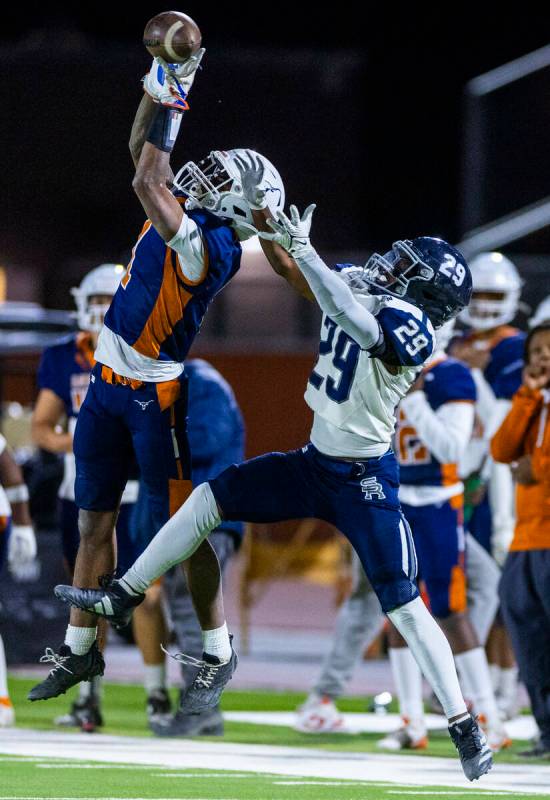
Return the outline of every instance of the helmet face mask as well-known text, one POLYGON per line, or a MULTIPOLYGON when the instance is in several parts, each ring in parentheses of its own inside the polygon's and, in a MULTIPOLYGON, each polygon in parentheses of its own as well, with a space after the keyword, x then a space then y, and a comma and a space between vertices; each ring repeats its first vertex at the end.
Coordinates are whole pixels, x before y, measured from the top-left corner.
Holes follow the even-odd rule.
POLYGON ((515 266, 508 258, 497 252, 478 254, 470 263, 473 281, 473 290, 472 299, 468 307, 460 315, 460 321, 478 331, 489 330, 511 322, 517 313, 521 291, 522 281, 515 266))
POLYGON ((186 208, 191 209, 196 208, 205 208, 218 216, 231 220, 240 240, 245 240, 255 235, 255 229, 251 230, 248 226, 254 226, 251 210, 244 197, 240 173, 233 161, 236 156, 246 156, 250 153, 260 158, 264 168, 264 174, 260 186, 266 190, 266 198, 268 206, 273 216, 284 207, 285 193, 281 177, 276 169, 267 158, 253 151, 241 149, 226 151, 213 151, 204 159, 197 163, 188 161, 176 175, 173 182, 174 187, 187 196, 186 208))
POLYGON ((380 289, 402 299, 406 294, 410 279, 415 279, 427 281, 433 278, 434 271, 428 264, 424 263, 408 241, 399 240, 393 243, 391 250, 383 255, 375 253, 370 257, 365 266, 365 280, 380 289))
POLYGON ((79 286, 71 289, 77 309, 75 313, 80 330, 95 333, 99 333, 103 325, 103 321, 125 271, 123 266, 119 264, 103 264, 90 271, 82 280, 79 286))

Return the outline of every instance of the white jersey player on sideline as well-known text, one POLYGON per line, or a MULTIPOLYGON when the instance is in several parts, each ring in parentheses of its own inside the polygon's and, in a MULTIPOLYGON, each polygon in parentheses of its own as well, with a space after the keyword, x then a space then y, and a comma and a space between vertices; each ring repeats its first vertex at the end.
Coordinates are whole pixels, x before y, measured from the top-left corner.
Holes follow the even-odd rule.
MULTIPOLYGON (((29 494, 20 469, 8 449, 6 440, 0 433, 0 573, 6 558, 10 569, 16 576, 19 569, 23 568, 35 558, 37 550, 35 536, 28 508, 29 494)), ((0 728, 15 725, 15 712, 8 693, 6 660, 3 642, 0 634, 0 728)))
MULTIPOLYGON (((390 444, 395 422, 394 409, 433 350, 433 324, 440 326, 468 303, 471 291, 470 273, 460 253, 442 240, 426 237, 396 242, 385 256, 374 254, 364 268, 348 271, 345 280, 324 264, 309 242, 313 205, 300 217, 293 206, 290 220, 280 211, 270 233, 262 232, 262 237, 275 240, 264 246, 271 264, 305 294, 316 299, 324 313, 319 359, 307 385, 306 400, 315 412, 310 444, 296 451, 267 454, 224 470, 217 478, 197 487, 123 578, 102 590, 56 586, 55 595, 72 605, 121 621, 138 605, 147 586, 174 564, 187 559, 223 518, 266 522, 314 516, 332 523, 350 539, 387 614, 404 636, 445 708, 450 734, 458 750, 466 777, 473 781, 492 767, 491 751, 462 697, 448 641, 422 602, 415 582, 416 558, 411 536, 400 510, 398 498, 398 468, 390 444), (363 294, 351 290, 347 280, 353 285, 362 284, 363 294)), ((215 704, 233 671, 205 659, 198 667, 204 707, 215 704)), ((265 191, 257 191, 264 171, 252 156, 249 163, 242 162, 243 191, 254 209, 265 208, 265 191)), ((261 226, 264 218, 258 213, 255 223, 261 226)))

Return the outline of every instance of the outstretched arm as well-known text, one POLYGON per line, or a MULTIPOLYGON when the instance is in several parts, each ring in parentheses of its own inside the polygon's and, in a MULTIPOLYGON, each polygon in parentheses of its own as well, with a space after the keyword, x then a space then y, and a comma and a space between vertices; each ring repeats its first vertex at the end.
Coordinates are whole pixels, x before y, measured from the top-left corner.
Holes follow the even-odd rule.
POLYGON ((258 232, 261 238, 279 244, 294 260, 308 284, 322 311, 341 327, 363 349, 369 350, 380 346, 383 342, 383 335, 379 324, 374 315, 358 301, 346 283, 332 270, 323 261, 310 244, 309 236, 311 220, 315 205, 309 205, 301 219, 295 205, 290 208, 290 219, 282 212, 278 212, 278 221, 271 220, 267 223, 274 233, 258 232))
MULTIPOLYGON (((260 242, 262 249, 274 272, 284 278, 295 291, 310 301, 314 301, 315 298, 305 277, 300 270, 293 258, 279 245, 275 242, 260 238, 260 242)), ((271 212, 267 208, 262 210, 253 210, 252 214, 255 226, 258 231, 271 232, 266 221, 271 218, 271 212)))
POLYGON ((145 96, 140 103, 132 129, 130 147, 136 170, 132 185, 148 217, 165 241, 170 241, 178 231, 183 217, 183 211, 178 201, 171 193, 166 183, 171 183, 172 175, 170 164, 170 155, 178 135, 182 113, 188 108, 186 99, 204 51, 202 50, 182 65, 174 67, 156 59, 144 81, 145 96))

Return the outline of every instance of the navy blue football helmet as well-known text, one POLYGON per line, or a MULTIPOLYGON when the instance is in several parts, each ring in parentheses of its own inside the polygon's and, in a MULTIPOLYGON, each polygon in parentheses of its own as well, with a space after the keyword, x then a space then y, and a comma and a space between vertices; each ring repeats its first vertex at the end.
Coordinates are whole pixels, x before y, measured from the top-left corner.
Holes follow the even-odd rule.
POLYGON ((393 243, 391 250, 383 255, 373 254, 366 263, 363 275, 365 281, 371 286, 382 292, 410 302, 425 312, 436 329, 454 317, 469 304, 472 291, 472 279, 469 267, 461 253, 455 248, 443 240, 431 237, 418 237, 412 240, 400 240, 393 243))

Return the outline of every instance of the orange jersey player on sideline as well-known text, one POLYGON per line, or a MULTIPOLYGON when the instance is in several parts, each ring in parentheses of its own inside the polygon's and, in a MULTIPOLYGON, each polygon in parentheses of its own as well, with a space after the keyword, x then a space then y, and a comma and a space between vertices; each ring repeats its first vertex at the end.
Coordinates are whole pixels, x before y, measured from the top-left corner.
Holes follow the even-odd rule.
MULTIPOLYGON (((96 350, 89 391, 79 415, 74 438, 76 465, 75 497, 79 510, 80 544, 74 569, 75 586, 103 585, 114 570, 113 532, 134 451, 156 529, 162 526, 191 493, 191 464, 186 432, 187 382, 183 364, 211 301, 240 268, 241 241, 253 235, 251 206, 242 193, 248 167, 239 158, 245 151, 213 152, 198 164, 188 161, 173 180, 169 157, 177 136, 187 96, 204 51, 200 51, 183 64, 168 65, 155 59, 144 81, 145 92, 133 125, 130 146, 137 169, 132 183, 148 218, 133 249, 131 261, 105 319, 96 350)), ((221 597, 219 565, 211 545, 206 541, 186 564, 188 584, 203 632, 205 658, 210 659, 210 671, 223 666, 228 681, 237 661, 229 640, 221 597)), ((47 678, 31 690, 28 699, 37 700, 57 696, 75 684, 103 673, 104 663, 96 643, 97 615, 73 609, 64 643, 56 654, 50 648, 43 660, 54 664, 47 678)), ((258 155, 266 171, 257 194, 266 215, 284 207, 284 190, 280 176, 267 159, 258 155)))
POLYGON ((504 565, 500 588, 501 608, 512 641, 521 677, 528 691, 534 716, 540 731, 540 739, 532 749, 522 754, 528 757, 550 757, 550 413, 550 323, 546 322, 531 329, 527 337, 525 351, 527 365, 523 374, 523 383, 512 399, 512 407, 492 440, 491 451, 495 460, 510 464, 516 482, 517 520, 513 539, 504 565))

